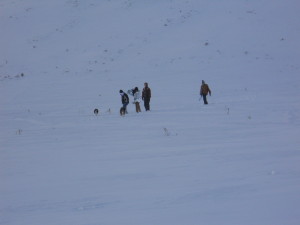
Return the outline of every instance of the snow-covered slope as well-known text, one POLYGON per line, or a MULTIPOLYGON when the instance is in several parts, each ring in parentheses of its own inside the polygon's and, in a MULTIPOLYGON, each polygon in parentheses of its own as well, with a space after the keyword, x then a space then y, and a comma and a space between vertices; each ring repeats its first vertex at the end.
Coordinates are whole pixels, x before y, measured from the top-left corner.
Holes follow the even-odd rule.
POLYGON ((27 0, 0 0, 0 7, 0 142, 0 225, 120 225, 167 225, 199 224, 212 225, 297 225, 300 220, 300 104, 299 2, 295 0, 284 1, 278 0, 270 1, 172 0, 148 1, 120 0, 53 0, 49 1, 27 0), (151 112, 136 113, 132 104, 128 106, 129 114, 124 117, 118 116, 121 103, 119 89, 127 90, 137 86, 141 89, 147 81, 152 91, 151 112), (213 92, 206 107, 199 99, 199 90, 202 79, 208 83, 213 92), (98 117, 93 114, 94 108, 101 109, 98 117))

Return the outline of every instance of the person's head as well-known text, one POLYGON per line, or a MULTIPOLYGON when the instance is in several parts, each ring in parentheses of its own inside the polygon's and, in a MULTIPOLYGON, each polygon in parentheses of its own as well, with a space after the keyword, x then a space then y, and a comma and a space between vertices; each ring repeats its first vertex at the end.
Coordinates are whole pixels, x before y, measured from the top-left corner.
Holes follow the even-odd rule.
POLYGON ((205 84, 205 82, 206 81, 202 80, 202 84, 205 84))
POLYGON ((145 87, 148 87, 148 83, 146 81, 144 84, 145 87))
POLYGON ((138 87, 135 87, 134 90, 135 92, 139 91, 138 87))
POLYGON ((124 95, 124 94, 123 90, 121 90, 119 91, 120 95, 124 95))

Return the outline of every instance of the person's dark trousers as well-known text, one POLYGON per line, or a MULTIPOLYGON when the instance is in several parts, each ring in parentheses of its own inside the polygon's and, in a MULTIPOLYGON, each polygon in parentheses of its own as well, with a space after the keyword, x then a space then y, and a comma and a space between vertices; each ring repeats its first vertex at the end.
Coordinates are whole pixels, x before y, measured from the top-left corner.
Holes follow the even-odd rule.
POLYGON ((128 113, 127 110, 127 105, 130 103, 124 103, 123 106, 124 109, 125 107, 125 113, 127 114, 128 113))
POLYGON ((204 95, 203 93, 203 98, 204 104, 208 104, 207 99, 207 95, 204 95))
POLYGON ((144 106, 146 111, 149 111, 150 109, 150 99, 144 99, 144 106))

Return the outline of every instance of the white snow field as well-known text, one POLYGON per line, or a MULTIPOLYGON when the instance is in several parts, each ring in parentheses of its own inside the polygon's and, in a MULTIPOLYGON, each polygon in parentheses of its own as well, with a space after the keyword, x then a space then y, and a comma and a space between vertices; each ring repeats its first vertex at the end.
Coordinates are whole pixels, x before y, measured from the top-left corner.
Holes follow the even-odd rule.
POLYGON ((138 0, 0 0, 0 225, 300 225, 300 25, 299 18, 300 2, 296 0, 227 0, 138 0), (152 91, 151 111, 146 113, 141 102, 142 113, 136 114, 133 103, 128 106, 129 114, 122 118, 119 114, 121 103, 119 89, 127 90, 138 86, 141 90, 147 81, 152 91), (213 95, 208 97, 209 105, 204 105, 199 95, 201 80, 208 82, 213 95), (97 107, 101 113, 96 117, 92 111, 97 107))

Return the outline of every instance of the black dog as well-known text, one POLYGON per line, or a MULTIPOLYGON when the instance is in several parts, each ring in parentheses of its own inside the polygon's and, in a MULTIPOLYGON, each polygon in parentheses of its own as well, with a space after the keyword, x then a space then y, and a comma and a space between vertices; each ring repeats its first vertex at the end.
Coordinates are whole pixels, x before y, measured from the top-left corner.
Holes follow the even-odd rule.
POLYGON ((97 116, 99 112, 100 111, 96 108, 95 110, 94 108, 94 114, 97 116))
POLYGON ((120 110, 120 116, 125 116, 126 111, 124 107, 121 107, 120 110))

